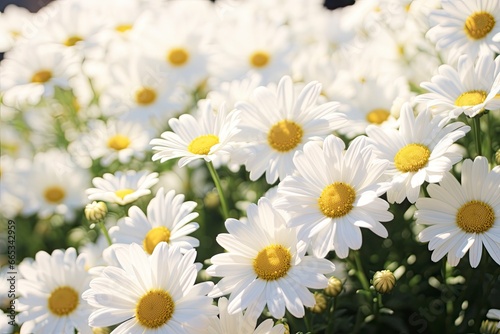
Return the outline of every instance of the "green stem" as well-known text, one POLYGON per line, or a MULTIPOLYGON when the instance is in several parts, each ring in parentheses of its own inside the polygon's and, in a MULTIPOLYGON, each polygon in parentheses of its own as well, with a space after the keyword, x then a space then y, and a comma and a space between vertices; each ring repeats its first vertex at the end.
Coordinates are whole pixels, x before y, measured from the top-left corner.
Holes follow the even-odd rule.
POLYGON ((213 180, 218 192, 220 202, 221 202, 223 216, 225 220, 226 219, 230 217, 229 216, 227 205, 225 198, 223 194, 223 190, 221 184, 220 179, 211 161, 207 161, 207 165, 213 180))
POLYGON ((482 156, 482 150, 481 135, 480 118, 477 116, 473 118, 473 120, 474 132, 476 149, 478 157, 479 156, 482 156))
POLYGON ((369 291, 370 291, 370 285, 366 276, 363 269, 360 257, 358 251, 354 251, 354 256, 356 267, 356 275, 361 283, 363 287, 364 290, 369 291))
POLYGON ((104 221, 102 220, 101 219, 98 223, 99 226, 107 241, 110 246, 112 245, 112 241, 108 232, 104 224, 104 221))

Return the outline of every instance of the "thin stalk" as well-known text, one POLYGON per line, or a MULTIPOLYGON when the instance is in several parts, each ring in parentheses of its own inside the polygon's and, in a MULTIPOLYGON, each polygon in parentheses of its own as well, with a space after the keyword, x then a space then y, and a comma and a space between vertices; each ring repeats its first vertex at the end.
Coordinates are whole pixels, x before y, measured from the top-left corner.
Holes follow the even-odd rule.
POLYGON ((112 241, 108 232, 104 224, 104 221, 102 220, 101 219, 98 223, 99 226, 107 241, 110 246, 112 245, 112 241))
POLYGON ((363 270, 361 260, 359 256, 359 252, 355 251, 353 252, 356 266, 356 275, 361 283, 364 290, 369 291, 370 291, 370 285, 368 280, 363 270))
POLYGON ((229 217, 229 216, 227 204, 224 196, 223 191, 221 184, 220 179, 211 161, 207 161, 207 165, 213 180, 218 192, 220 203, 221 201, 222 212, 224 219, 230 218, 229 217))
POLYGON ((480 118, 477 116, 473 118, 473 120, 474 132, 476 149, 478 157, 479 156, 482 156, 482 150, 481 135, 480 118))

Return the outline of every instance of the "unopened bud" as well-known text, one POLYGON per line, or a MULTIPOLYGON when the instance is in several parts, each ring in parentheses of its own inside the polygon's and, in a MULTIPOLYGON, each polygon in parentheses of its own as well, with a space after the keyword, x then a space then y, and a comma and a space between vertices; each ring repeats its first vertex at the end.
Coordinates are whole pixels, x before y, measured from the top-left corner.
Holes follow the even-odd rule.
POLYGON ((86 206, 85 209, 85 216, 89 222, 94 223, 98 222, 102 220, 106 217, 108 210, 106 204, 103 202, 98 202, 94 201, 86 206))
POLYGON ((220 202, 218 194, 215 192, 208 192, 205 197, 204 200, 204 205, 208 208, 217 208, 220 204, 220 202))
POLYGON ((334 276, 331 276, 328 281, 328 285, 324 290, 325 294, 332 297, 337 297, 341 292, 343 288, 343 285, 341 280, 334 276))
POLYGON ((327 301, 325 297, 322 293, 318 292, 315 292, 314 295, 315 300, 315 304, 314 306, 310 308, 311 312, 316 313, 322 313, 327 307, 327 301))
POLYGON ((378 271, 374 274, 373 278, 372 283, 376 291, 382 294, 383 294, 387 293, 391 291, 395 285, 396 281, 396 279, 393 273, 389 270, 381 270, 383 271, 378 271))
POLYGON ((495 161, 497 165, 500 165, 500 149, 498 149, 495 154, 495 161))

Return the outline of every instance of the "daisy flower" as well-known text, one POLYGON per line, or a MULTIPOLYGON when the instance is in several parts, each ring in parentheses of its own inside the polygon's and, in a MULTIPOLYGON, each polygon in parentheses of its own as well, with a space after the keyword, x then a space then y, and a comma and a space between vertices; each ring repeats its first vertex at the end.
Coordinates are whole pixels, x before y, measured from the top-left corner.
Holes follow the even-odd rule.
POLYGON ((147 215, 140 210, 138 206, 132 206, 128 212, 128 216, 118 221, 117 226, 113 226, 109 231, 111 237, 114 243, 124 243, 128 244, 133 243, 141 244, 148 254, 152 254, 155 247, 162 241, 167 242, 169 245, 179 247, 184 252, 199 245, 199 241, 195 237, 186 236, 198 229, 199 225, 191 220, 198 218, 198 213, 192 212, 197 204, 193 201, 184 202, 184 195, 180 194, 176 195, 174 189, 165 194, 164 188, 160 188, 155 196, 149 203, 147 207, 147 215))
POLYGON ((470 265, 474 268, 479 265, 484 245, 487 251, 496 263, 500 264, 500 166, 496 166, 493 170, 489 171, 487 158, 483 157, 477 157, 473 160, 467 159, 462 164, 461 185, 451 173, 446 173, 439 185, 431 184, 427 188, 430 198, 419 198, 416 203, 417 210, 415 214, 417 224, 431 225, 423 230, 418 236, 420 241, 429 242, 428 249, 433 251, 431 259, 436 263, 448 253, 447 260, 452 266, 456 266, 461 258, 469 251, 469 257, 470 265))
POLYGON ((241 124, 242 134, 248 143, 243 151, 244 157, 240 157, 250 174, 250 179, 254 181, 265 173, 267 182, 271 184, 293 172, 294 168, 292 160, 294 153, 302 148, 305 143, 311 140, 323 138, 346 123, 345 115, 336 112, 339 104, 335 102, 330 102, 319 105, 316 103, 321 91, 321 84, 312 81, 302 89, 297 97, 294 92, 295 88, 291 78, 286 76, 281 79, 275 92, 265 87, 258 87, 253 93, 249 102, 238 102, 236 108, 242 111, 241 118, 241 124))
POLYGON ((96 177, 91 181, 96 188, 90 188, 86 190, 86 192, 90 201, 98 200, 125 205, 135 201, 140 197, 151 194, 150 188, 158 182, 158 172, 150 173, 147 171, 143 171, 137 172, 133 170, 123 172, 119 171, 114 174, 106 173, 102 177, 96 177))
POLYGON ((464 113, 471 118, 486 110, 495 110, 500 108, 500 99, 496 98, 500 90, 500 56, 496 56, 495 60, 489 55, 484 55, 477 58, 472 58, 468 55, 462 55, 458 61, 458 65, 456 69, 446 64, 440 66, 438 70, 439 74, 432 77, 431 82, 425 82, 421 83, 421 87, 431 92, 417 96, 417 102, 425 102, 428 107, 432 110, 434 114, 440 114, 446 116, 446 120, 455 118, 464 113))
POLYGON ((0 81, 0 92, 3 93, 3 103, 9 106, 16 106, 20 104, 28 103, 34 105, 38 103, 44 97, 52 97, 54 93, 55 87, 69 88, 69 78, 75 74, 74 59, 63 53, 60 46, 41 44, 36 45, 28 44, 22 44, 7 53, 2 61, 0 68, 0 76, 3 78, 0 81))
POLYGON ((246 11, 237 20, 224 21, 217 34, 214 50, 210 65, 211 80, 220 81, 240 80, 250 73, 258 73, 261 77, 264 84, 275 81, 288 72, 292 57, 293 46, 289 25, 281 25, 251 18, 246 11))
POLYGON ((85 271, 85 261, 82 256, 77 256, 75 248, 69 248, 65 251, 57 250, 53 251, 51 255, 43 251, 37 253, 34 261, 28 271, 22 266, 18 266, 23 278, 19 280, 19 292, 21 296, 16 303, 18 307, 18 322, 22 324, 21 333, 56 333, 73 334, 77 329, 79 333, 92 333, 92 329, 88 325, 88 319, 93 309, 82 299, 81 294, 88 289, 91 276, 85 271))
POLYGON ((228 155, 232 148, 231 144, 234 136, 240 131, 238 127, 239 121, 239 113, 235 111, 228 113, 222 104, 217 113, 212 110, 211 103, 207 100, 198 111, 197 118, 190 114, 184 114, 177 118, 170 119, 169 124, 173 131, 167 131, 161 134, 161 138, 154 139, 149 143, 153 146, 152 150, 157 152, 152 157, 153 161, 160 160, 162 163, 171 159, 180 158, 178 163, 180 167, 184 166, 195 160, 202 159, 209 161, 220 160, 223 156, 228 155))
POLYGON ((420 187, 424 182, 435 183, 441 181, 444 173, 451 169, 452 165, 462 160, 462 154, 450 149, 454 143, 469 131, 470 127, 460 122, 455 122, 445 126, 439 117, 433 117, 427 108, 415 117, 413 110, 409 103, 405 103, 401 110, 399 130, 368 125, 366 132, 374 147, 374 151, 378 158, 389 161, 388 167, 385 173, 390 179, 392 184, 387 193, 387 198, 390 203, 400 203, 406 198, 413 204, 419 196, 420 187))
POLYGON ((90 182, 90 176, 88 170, 78 167, 67 152, 55 149, 45 152, 40 152, 35 155, 31 164, 26 169, 22 169, 16 177, 19 180, 16 186, 16 195, 20 196, 23 203, 22 214, 28 216, 36 213, 39 218, 47 218, 54 214, 59 214, 64 215, 66 219, 71 220, 74 218, 76 209, 82 208, 87 202, 84 193, 90 182))
POLYGON ((13 4, 8 4, 0 15, 0 52, 4 52, 8 51, 17 45, 18 42, 24 38, 27 33, 31 30, 33 25, 32 22, 34 14, 25 8, 17 6, 13 4))
POLYGON ((224 296, 218 299, 219 317, 215 317, 211 318, 207 334, 232 334, 236 333, 245 334, 285 334, 285 327, 281 324, 274 326, 274 323, 272 319, 267 319, 260 324, 257 328, 255 328, 257 319, 252 319, 249 317, 249 313, 245 313, 240 312, 233 314, 227 312, 228 300, 224 296))
POLYGON ((299 238, 310 239, 312 253, 318 257, 325 257, 330 250, 334 250, 339 258, 347 257, 350 249, 358 249, 362 246, 361 227, 368 228, 381 237, 387 237, 388 232, 380 222, 386 222, 393 219, 393 215, 388 211, 390 205, 379 197, 388 189, 379 183, 388 163, 373 159, 372 148, 367 143, 366 137, 359 137, 353 141, 346 151, 342 140, 330 134, 324 141, 323 147, 315 142, 305 144, 303 152, 297 152, 294 158, 298 173, 287 177, 278 185, 278 198, 276 202, 276 208, 288 211, 292 217, 287 224, 291 227, 300 227, 299 238))
POLYGON ((105 167, 117 160, 122 164, 127 164, 134 158, 139 160, 144 158, 146 152, 149 147, 150 136, 145 127, 138 123, 120 121, 111 119, 106 122, 97 120, 89 125, 91 131, 78 140, 85 148, 89 156, 93 159, 101 159, 100 164, 105 167))
POLYGON ((116 255, 121 267, 105 267, 99 277, 92 280, 90 284, 90 289, 83 293, 83 298, 98 309, 89 316, 89 324, 93 327, 105 327, 120 324, 112 332, 113 334, 142 333, 200 333, 205 330, 209 322, 209 317, 217 315, 217 307, 212 304, 213 300, 205 295, 214 287, 212 282, 195 283, 197 275, 197 270, 195 262, 196 252, 193 248, 182 256, 179 248, 169 246, 163 242, 154 249, 152 256, 148 256, 138 244, 132 244, 117 250, 116 255))
POLYGON ((324 274, 332 273, 335 267, 330 261, 305 255, 307 247, 306 242, 297 238, 296 230, 286 226, 286 221, 267 198, 263 197, 258 201, 258 205, 250 204, 247 211, 248 219, 243 220, 227 219, 225 224, 228 234, 224 233, 217 236, 217 242, 228 251, 214 256, 210 259, 212 264, 206 271, 211 276, 223 277, 209 295, 215 297, 231 293, 227 310, 230 315, 245 310, 253 316, 258 316, 263 310, 266 304, 272 316, 278 319, 284 317, 286 308, 294 317, 304 317, 304 306, 311 307, 315 305, 315 300, 308 288, 321 289, 327 287, 328 281, 324 274))
POLYGON ((500 328, 500 309, 489 309, 487 314, 486 316, 491 319, 493 319, 499 321, 497 325, 497 328, 500 328))
POLYGON ((427 32, 427 36, 436 44, 437 49, 447 52, 451 61, 457 60, 461 54, 467 54, 474 58, 479 54, 488 54, 491 56, 495 53, 500 53, 500 44, 494 41, 493 37, 500 32, 500 7, 496 1, 482 0, 441 0, 442 9, 431 11, 430 17, 433 27, 427 32))

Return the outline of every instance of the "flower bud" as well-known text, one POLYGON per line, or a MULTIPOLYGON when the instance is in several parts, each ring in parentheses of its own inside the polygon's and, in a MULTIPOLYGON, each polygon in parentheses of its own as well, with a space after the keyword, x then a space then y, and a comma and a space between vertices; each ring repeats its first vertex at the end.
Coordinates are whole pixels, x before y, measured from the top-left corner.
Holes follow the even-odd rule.
POLYGON ((331 276, 328 281, 328 285, 324 290, 325 294, 332 297, 337 297, 341 292, 343 288, 343 285, 341 280, 334 276, 331 276))
POLYGON ((311 312, 316 313, 322 313, 327 307, 327 301, 325 297, 322 293, 318 292, 315 292, 314 295, 315 300, 315 304, 314 306, 310 308, 311 312))
POLYGON ((383 294, 387 293, 391 291, 395 285, 396 281, 396 279, 393 273, 389 270, 381 270, 383 271, 378 271, 374 274, 373 278, 372 283, 376 291, 382 294, 383 294))
POLYGON ((500 165, 500 149, 498 149, 495 154, 495 161, 497 165, 500 165))
POLYGON ((86 206, 85 209, 85 216, 89 222, 94 223, 98 222, 102 220, 106 217, 108 211, 107 208, 106 204, 103 202, 98 202, 94 201, 86 206))

